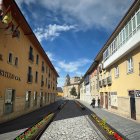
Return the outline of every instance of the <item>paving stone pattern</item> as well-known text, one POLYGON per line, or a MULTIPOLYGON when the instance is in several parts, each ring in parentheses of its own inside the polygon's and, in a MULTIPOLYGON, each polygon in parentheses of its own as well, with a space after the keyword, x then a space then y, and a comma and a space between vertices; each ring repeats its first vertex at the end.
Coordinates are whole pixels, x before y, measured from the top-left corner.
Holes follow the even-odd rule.
POLYGON ((87 115, 82 115, 80 108, 78 107, 77 106, 73 101, 69 101, 61 111, 56 117, 55 119, 46 130, 40 139, 41 140, 105 140, 104 136, 102 135, 92 123, 89 119, 87 115))
POLYGON ((130 140, 140 140, 140 123, 135 122, 131 120, 117 115, 109 112, 103 109, 99 108, 93 108, 87 103, 83 101, 79 101, 83 104, 88 108, 97 114, 97 116, 98 116, 102 119, 106 119, 107 123, 109 124, 119 132, 123 134, 127 138, 130 140))

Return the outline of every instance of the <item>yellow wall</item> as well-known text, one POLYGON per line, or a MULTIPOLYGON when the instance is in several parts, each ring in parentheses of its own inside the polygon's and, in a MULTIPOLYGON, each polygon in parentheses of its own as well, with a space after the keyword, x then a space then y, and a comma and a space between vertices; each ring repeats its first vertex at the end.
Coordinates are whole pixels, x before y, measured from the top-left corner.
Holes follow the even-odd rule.
MULTIPOLYGON (((23 110, 25 105, 25 94, 28 90, 32 91, 31 95, 32 101, 33 99, 33 92, 36 90, 39 98, 41 90, 45 96, 45 92, 46 93, 52 94, 53 97, 57 93, 56 88, 57 75, 54 72, 50 67, 47 62, 38 51, 34 45, 32 44, 28 38, 28 36, 24 35, 23 31, 19 28, 20 30, 20 38, 12 38, 10 32, 11 31, 5 31, 4 29, 0 29, 0 55, 1 53, 3 60, 1 61, 0 59, 0 69, 13 74, 19 77, 20 77, 21 81, 18 81, 13 79, 9 79, 5 77, 0 75, 0 116, 6 115, 4 113, 4 108, 5 92, 7 88, 15 89, 16 91, 15 95, 16 94, 14 107, 14 111, 18 112, 23 110), (11 64, 8 63, 8 57, 10 52, 12 53, 14 57, 18 57, 18 66, 16 67, 15 65, 11 64), (28 66, 32 67, 33 82, 31 83, 27 83, 28 66), (33 49, 34 61, 35 62, 31 62, 28 58, 29 58, 29 49, 31 45, 33 49), (50 84, 52 82, 54 86, 54 90, 52 86, 49 90, 47 85, 46 84, 46 77, 49 81, 50 78, 50 84), (38 71, 38 83, 35 83, 35 72, 38 71), (41 87, 41 78, 42 74, 44 78, 44 85, 45 86, 41 87), (44 61, 45 70, 44 74, 41 69, 42 67, 42 61, 44 61), (39 56, 39 63, 37 66, 36 61, 36 57, 37 53, 39 56), (51 69, 51 78, 48 77, 49 69, 51 69), (46 65, 47 67, 47 74, 46 71, 46 65)), ((0 22, 0 26, 4 28, 4 26, 0 22)), ((33 107, 32 103, 30 107, 33 107)), ((39 101, 38 104, 39 106, 39 101)))
MULTIPOLYGON (((120 96, 128 96, 128 91, 131 90, 140 90, 140 80, 139 71, 140 55, 140 46, 132 52, 125 56, 124 58, 117 62, 112 66, 106 70, 105 78, 106 77, 108 76, 108 69, 111 70, 112 81, 112 85, 110 86, 102 87, 100 90, 100 92, 104 92, 113 91, 111 92, 117 91, 117 95, 120 96), (128 74, 127 71, 127 59, 132 56, 133 62, 133 68, 134 68, 132 73, 128 74), (118 65, 119 67, 119 77, 115 78, 115 69, 114 67, 118 65)), ((103 73, 105 72, 102 72, 102 75, 104 75, 103 73)))
MULTIPOLYGON (((137 47, 137 48, 130 53, 128 54, 120 60, 118 61, 107 69, 103 71, 98 75, 102 75, 102 80, 103 78, 108 76, 108 71, 110 71, 112 78, 112 84, 109 86, 102 86, 99 91, 100 93, 103 92, 104 96, 104 106, 102 107, 105 107, 105 92, 117 92, 117 100, 118 104, 117 109, 112 109, 111 106, 107 109, 109 109, 116 113, 121 114, 127 117, 131 118, 130 100, 129 92, 127 91, 132 90, 140 90, 140 71, 139 67, 140 59, 140 46, 137 47), (127 59, 129 58, 132 57, 133 61, 133 72, 131 73, 127 73, 127 59), (119 77, 115 78, 115 66, 117 66, 118 64, 119 70, 119 77)), ((139 105, 140 98, 138 97, 135 98, 136 114, 136 119, 139 120, 140 120, 140 116, 139 105)))
POLYGON ((64 95, 64 93, 63 92, 59 92, 58 91, 57 96, 59 96, 63 97, 64 95))

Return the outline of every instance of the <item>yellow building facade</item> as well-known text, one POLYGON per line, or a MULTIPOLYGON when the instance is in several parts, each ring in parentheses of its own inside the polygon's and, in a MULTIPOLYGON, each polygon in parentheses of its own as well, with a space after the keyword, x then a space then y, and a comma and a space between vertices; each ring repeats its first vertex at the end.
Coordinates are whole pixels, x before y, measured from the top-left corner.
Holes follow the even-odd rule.
POLYGON ((4 5, 5 11, 11 5, 11 12, 14 24, 19 27, 18 29, 20 33, 19 37, 12 37, 10 29, 5 29, 5 24, 0 21, 0 123, 17 117, 21 115, 25 114, 55 101, 55 97, 57 92, 57 80, 58 74, 45 52, 41 46, 33 32, 17 5, 13 0, 4 0, 4 5))
POLYGON ((111 111, 126 117, 136 120, 140 121, 140 7, 140 0, 136 1, 135 1, 117 27, 108 40, 105 45, 98 54, 95 60, 99 62, 98 68, 99 90, 100 97, 101 101, 101 106, 111 111))

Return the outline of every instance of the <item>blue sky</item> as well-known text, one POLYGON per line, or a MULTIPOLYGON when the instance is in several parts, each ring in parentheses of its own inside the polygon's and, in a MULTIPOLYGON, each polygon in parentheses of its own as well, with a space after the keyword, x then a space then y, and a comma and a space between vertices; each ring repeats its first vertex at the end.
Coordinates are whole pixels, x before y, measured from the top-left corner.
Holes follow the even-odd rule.
POLYGON ((111 34, 134 0, 75 0, 16 0, 17 3, 32 29, 36 35, 42 46, 52 62, 61 77, 58 80, 58 86, 63 86, 66 74, 69 74, 71 77, 84 75, 87 70, 93 61, 99 51, 103 46, 111 34))

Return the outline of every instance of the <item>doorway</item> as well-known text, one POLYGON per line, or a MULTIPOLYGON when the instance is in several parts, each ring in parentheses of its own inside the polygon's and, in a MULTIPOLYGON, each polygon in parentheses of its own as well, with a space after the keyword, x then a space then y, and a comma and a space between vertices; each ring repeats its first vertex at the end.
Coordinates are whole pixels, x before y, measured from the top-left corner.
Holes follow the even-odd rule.
POLYGON ((105 108, 108 109, 108 93, 106 91, 105 96, 105 108))
POLYGON ((31 96, 31 91, 26 91, 25 102, 25 109, 29 109, 30 108, 31 96))
POLYGON ((101 104, 100 104, 102 108, 104 104, 104 96, 102 92, 100 94, 101 99, 100 100, 101 104))
POLYGON ((135 97, 134 96, 130 96, 130 102, 131 114, 131 118, 135 120, 136 120, 136 110, 135 101, 135 97))
POLYGON ((8 114, 13 112, 14 111, 14 107, 15 95, 15 90, 13 89, 6 89, 5 98, 5 114, 8 114))
POLYGON ((43 92, 40 92, 40 107, 44 106, 43 105, 43 92))

